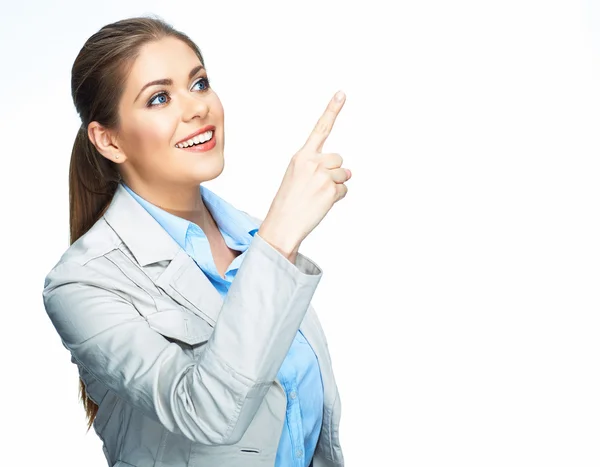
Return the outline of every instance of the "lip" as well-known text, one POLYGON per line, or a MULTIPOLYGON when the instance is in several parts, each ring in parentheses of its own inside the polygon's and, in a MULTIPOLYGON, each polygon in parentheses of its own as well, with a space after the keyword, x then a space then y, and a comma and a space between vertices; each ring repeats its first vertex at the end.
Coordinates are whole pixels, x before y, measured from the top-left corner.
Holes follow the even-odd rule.
POLYGON ((214 134, 214 132, 216 128, 214 125, 208 125, 206 126, 201 128, 195 132, 189 135, 176 143, 174 144, 179 144, 184 142, 194 137, 207 131, 212 130, 214 134))

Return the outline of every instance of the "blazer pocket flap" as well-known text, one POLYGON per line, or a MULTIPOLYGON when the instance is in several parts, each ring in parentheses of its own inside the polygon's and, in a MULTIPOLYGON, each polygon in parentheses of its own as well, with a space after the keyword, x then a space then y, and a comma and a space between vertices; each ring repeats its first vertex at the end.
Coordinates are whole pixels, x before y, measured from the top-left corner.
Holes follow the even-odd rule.
POLYGON ((214 329, 205 321, 195 315, 175 309, 168 309, 146 316, 147 321, 152 329, 164 336, 173 339, 192 345, 199 344, 207 341, 214 329))

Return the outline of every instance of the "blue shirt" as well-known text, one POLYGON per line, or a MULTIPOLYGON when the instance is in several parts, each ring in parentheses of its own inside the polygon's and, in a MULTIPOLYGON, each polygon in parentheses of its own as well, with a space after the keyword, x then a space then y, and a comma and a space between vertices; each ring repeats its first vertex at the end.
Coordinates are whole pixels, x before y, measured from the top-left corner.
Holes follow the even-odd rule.
MULTIPOLYGON (((277 376, 287 396, 286 416, 277 452, 275 467, 308 467, 312 459, 322 425, 323 407, 323 389, 318 359, 302 333, 299 329, 295 337, 277 376)), ((245 213, 238 210, 211 191, 201 185, 199 189, 205 205, 214 219, 228 247, 243 252, 234 259, 225 272, 225 278, 221 277, 215 265, 208 240, 202 229, 194 223, 165 211, 142 198, 121 181, 126 189, 193 259, 224 298, 243 260, 246 251, 258 229, 257 224, 245 213)))

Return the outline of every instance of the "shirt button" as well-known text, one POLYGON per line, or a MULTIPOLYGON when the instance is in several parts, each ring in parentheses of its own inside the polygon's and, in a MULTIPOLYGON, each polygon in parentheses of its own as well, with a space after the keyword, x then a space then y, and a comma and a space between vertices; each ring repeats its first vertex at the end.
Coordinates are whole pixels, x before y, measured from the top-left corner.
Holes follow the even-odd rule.
POLYGON ((296 399, 297 396, 295 391, 292 391, 290 394, 291 399, 296 399))
POLYGON ((302 457, 303 451, 300 449, 296 451, 296 455, 299 459, 300 458, 302 457))

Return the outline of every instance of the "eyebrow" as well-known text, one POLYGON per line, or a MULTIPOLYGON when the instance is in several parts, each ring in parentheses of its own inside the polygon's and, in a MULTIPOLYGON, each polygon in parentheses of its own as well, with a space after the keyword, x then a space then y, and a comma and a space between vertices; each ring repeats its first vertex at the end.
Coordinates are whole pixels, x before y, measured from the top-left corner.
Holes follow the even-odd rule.
MULTIPOLYGON (((144 85, 136 97, 133 102, 135 103, 144 90, 149 87, 155 85, 161 85, 170 86, 174 83, 172 79, 159 79, 147 83, 144 85)), ((203 65, 198 65, 191 70, 187 78, 190 79, 197 73, 205 67, 203 65)))

